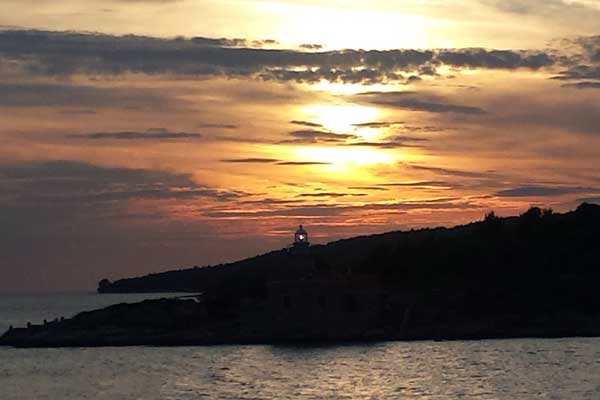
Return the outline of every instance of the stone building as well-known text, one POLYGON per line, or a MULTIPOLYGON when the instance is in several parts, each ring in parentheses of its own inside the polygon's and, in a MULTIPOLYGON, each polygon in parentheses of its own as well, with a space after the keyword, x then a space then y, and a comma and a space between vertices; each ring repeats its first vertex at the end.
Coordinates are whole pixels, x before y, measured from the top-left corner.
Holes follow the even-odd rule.
POLYGON ((294 279, 270 281, 267 285, 267 302, 264 308, 274 335, 278 337, 292 339, 319 339, 351 337, 362 335, 369 336, 379 326, 385 309, 386 295, 381 286, 367 279, 360 279, 348 277, 339 277, 333 278, 320 275, 314 267, 314 260, 308 240, 308 233, 301 225, 294 235, 294 241, 290 253, 292 260, 288 267, 297 269, 294 279))
POLYGON ((320 338, 325 339, 329 337, 357 337, 357 335, 369 335, 372 330, 379 326, 383 316, 385 297, 384 291, 379 287, 351 281, 312 278, 298 281, 277 281, 268 283, 268 313, 272 319, 272 324, 277 334, 282 337, 303 338, 320 338))

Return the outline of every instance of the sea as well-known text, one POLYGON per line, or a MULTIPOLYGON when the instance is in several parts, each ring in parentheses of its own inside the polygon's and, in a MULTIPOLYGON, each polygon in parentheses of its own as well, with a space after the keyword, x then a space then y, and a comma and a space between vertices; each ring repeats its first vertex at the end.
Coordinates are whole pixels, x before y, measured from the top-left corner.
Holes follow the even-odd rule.
MULTIPOLYGON (((0 346, 0 400, 46 399, 51 400, 108 399, 112 400, 195 399, 508 399, 600 399, 600 338, 566 338, 553 340, 533 339, 435 342, 429 341, 309 346, 258 345, 252 346, 83 348, 61 349, 18 349, 0 346)), ((29 321, 37 323, 116 303, 138 301, 146 298, 171 297, 176 294, 130 295, 102 295, 91 293, 26 296, 0 295, 0 332, 11 326, 23 326, 29 321)))

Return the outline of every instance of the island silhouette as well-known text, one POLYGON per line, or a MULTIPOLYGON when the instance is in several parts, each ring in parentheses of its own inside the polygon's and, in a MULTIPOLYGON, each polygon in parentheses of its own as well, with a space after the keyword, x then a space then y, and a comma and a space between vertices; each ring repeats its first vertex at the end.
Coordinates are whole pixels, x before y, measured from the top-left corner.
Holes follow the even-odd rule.
POLYGON ((150 345, 204 345, 234 343, 322 342, 431 339, 438 340, 530 337, 600 336, 600 297, 597 293, 600 276, 600 206, 584 203, 573 211, 561 214, 535 207, 516 217, 499 217, 490 211, 483 220, 456 227, 400 231, 342 240, 323 245, 310 245, 307 230, 300 226, 290 247, 229 264, 192 268, 115 281, 101 280, 98 289, 99 293, 190 292, 188 296, 114 305, 104 309, 81 313, 72 318, 8 330, 0 339, 0 344, 25 347, 150 345))

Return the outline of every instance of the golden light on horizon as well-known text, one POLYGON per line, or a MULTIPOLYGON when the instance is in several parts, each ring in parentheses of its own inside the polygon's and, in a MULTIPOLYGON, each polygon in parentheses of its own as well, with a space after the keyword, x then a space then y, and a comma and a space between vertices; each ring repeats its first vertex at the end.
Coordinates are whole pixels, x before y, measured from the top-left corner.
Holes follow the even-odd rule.
POLYGON ((297 43, 300 37, 305 42, 317 43, 325 45, 327 49, 361 48, 369 49, 404 48, 423 48, 433 45, 430 41, 430 30, 438 28, 441 23, 430 17, 406 12, 400 13, 390 13, 390 9, 383 4, 372 6, 366 9, 360 5, 363 3, 333 2, 322 4, 295 4, 284 1, 264 1, 256 4, 255 10, 259 15, 271 15, 276 22, 270 29, 280 40, 286 43, 297 43), (312 29, 306 30, 306 21, 310 21, 312 29))
MULTIPOLYGON (((9 239, 22 234, 24 244, 7 259, 18 264, 36 251, 30 241, 47 233, 55 243, 81 242, 78 265, 93 259, 99 267, 118 269, 119 260, 104 248, 123 249, 123 260, 133 258, 120 239, 153 244, 152 261, 169 253, 168 246, 187 246, 176 263, 217 263, 228 257, 254 255, 257 244, 298 217, 319 225, 319 232, 326 240, 402 228, 450 225, 478 220, 490 209, 502 215, 520 214, 533 204, 565 212, 583 201, 600 203, 600 180, 597 166, 600 155, 600 80, 599 0, 516 1, 358 0, 66 0, 40 1, 4 0, 0 22, 0 85, 5 95, 0 98, 0 199, 9 219, 3 224, 9 239), (97 234, 80 238, 72 225, 97 234), (235 237, 244 245, 230 246, 235 237), (96 247, 96 236, 106 241, 96 247)), ((64 252, 40 242, 42 254, 31 258, 32 264, 62 268, 64 252)), ((10 285, 0 276, 0 288, 37 286, 16 269, 10 285)), ((66 268, 53 284, 59 290, 70 273, 66 268)), ((149 268, 141 258, 129 268, 149 268)), ((274 239, 260 251, 278 244, 274 239)))
POLYGON ((380 164, 392 164, 398 161, 398 155, 390 153, 386 151, 378 149, 351 147, 317 147, 303 146, 295 148, 293 152, 294 156, 307 162, 322 163, 329 163, 322 166, 328 171, 344 173, 352 173, 356 172, 356 167, 380 164))
POLYGON ((307 107, 302 110, 303 115, 312 122, 320 124, 325 128, 336 133, 346 134, 356 129, 356 125, 375 121, 381 116, 382 112, 378 108, 352 104, 342 104, 340 105, 314 105, 307 107))

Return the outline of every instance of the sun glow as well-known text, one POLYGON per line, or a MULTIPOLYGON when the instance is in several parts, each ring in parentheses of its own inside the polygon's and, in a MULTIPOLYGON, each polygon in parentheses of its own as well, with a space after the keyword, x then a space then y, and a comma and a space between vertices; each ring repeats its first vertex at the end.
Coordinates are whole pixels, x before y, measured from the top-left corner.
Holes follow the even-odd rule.
POLYGON ((380 150, 364 148, 359 148, 319 147, 299 147, 294 149, 294 156, 307 162, 324 163, 338 167, 344 167, 361 166, 377 164, 391 164, 397 161, 397 155, 380 150))
POLYGON ((365 2, 334 1, 323 4, 316 2, 305 2, 305 4, 295 4, 290 1, 262 1, 256 5, 259 14, 271 16, 274 23, 270 28, 278 39, 287 43, 297 43, 300 37, 304 43, 317 43, 325 45, 329 49, 359 48, 374 49, 405 48, 420 48, 431 47, 430 38, 430 30, 434 29, 439 23, 434 19, 404 11, 390 12, 389 7, 369 3, 369 7, 360 6, 365 2), (311 29, 306 29, 307 21, 310 21, 311 29))
POLYGON ((338 133, 349 133, 356 129, 355 125, 374 121, 380 117, 381 111, 376 108, 351 104, 346 104, 342 105, 314 105, 303 109, 302 113, 309 121, 320 124, 325 128, 338 133))

